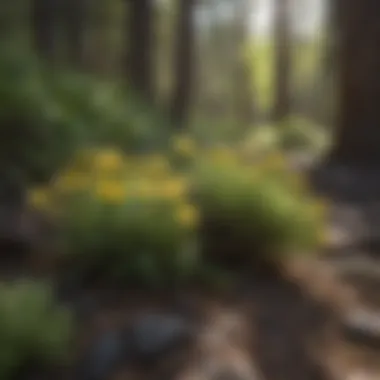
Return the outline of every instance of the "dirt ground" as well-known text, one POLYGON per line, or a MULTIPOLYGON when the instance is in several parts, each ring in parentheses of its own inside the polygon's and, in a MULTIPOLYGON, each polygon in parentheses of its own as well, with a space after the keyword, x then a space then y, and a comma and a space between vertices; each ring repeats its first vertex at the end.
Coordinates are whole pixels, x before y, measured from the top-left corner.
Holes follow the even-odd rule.
POLYGON ((326 265, 313 262, 302 262, 289 267, 286 279, 257 280, 253 278, 246 282, 236 293, 226 294, 204 294, 198 291, 188 291, 179 298, 172 295, 131 294, 122 296, 120 301, 115 300, 113 305, 109 305, 85 322, 79 336, 79 347, 84 348, 90 346, 93 337, 110 327, 124 322, 136 314, 156 311, 169 312, 175 310, 186 313, 197 320, 200 327, 191 346, 170 354, 149 370, 136 366, 122 368, 109 380, 136 379, 176 379, 181 380, 200 379, 237 379, 302 380, 307 379, 324 380, 347 379, 362 368, 373 369, 376 362, 376 352, 356 347, 346 342, 339 329, 339 318, 354 303, 354 295, 347 286, 342 285, 332 271, 326 265))

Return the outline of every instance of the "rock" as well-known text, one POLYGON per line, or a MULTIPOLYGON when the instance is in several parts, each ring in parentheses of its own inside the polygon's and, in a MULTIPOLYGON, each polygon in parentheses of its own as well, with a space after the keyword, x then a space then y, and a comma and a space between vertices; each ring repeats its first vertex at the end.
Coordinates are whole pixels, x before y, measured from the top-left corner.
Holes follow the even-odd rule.
POLYGON ((131 340, 134 353, 140 360, 150 360, 160 356, 189 342, 195 331, 192 325, 186 320, 178 316, 174 316, 155 314, 150 314, 139 319, 132 323, 127 333, 131 340))
POLYGON ((257 378, 255 377, 248 377, 244 374, 239 373, 230 369, 228 369, 215 373, 211 380, 257 380, 257 378))
POLYGON ((82 380, 107 380, 118 368, 122 364, 124 360, 128 360, 129 356, 128 343, 124 340, 124 336, 118 331, 109 331, 102 334, 94 343, 83 359, 77 367, 75 379, 82 380))
POLYGON ((343 321, 343 332, 346 339, 354 343, 358 344, 362 344, 375 349, 380 349, 380 314, 371 312, 361 309, 360 309, 349 314, 343 321))
POLYGON ((107 380, 122 365, 152 362, 161 359, 164 355, 186 343, 193 334, 193 330, 188 323, 179 317, 173 316, 151 314, 143 317, 133 322, 128 328, 109 331, 103 334, 95 341, 90 349, 85 355, 77 367, 75 379, 82 380, 107 380))

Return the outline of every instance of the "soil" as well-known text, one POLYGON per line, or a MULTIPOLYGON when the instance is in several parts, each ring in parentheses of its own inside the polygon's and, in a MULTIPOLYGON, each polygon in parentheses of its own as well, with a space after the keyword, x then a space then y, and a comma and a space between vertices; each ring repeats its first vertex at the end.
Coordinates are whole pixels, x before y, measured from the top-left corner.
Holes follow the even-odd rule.
MULTIPOLYGON (((377 353, 369 349, 355 346, 345 340, 339 329, 339 321, 343 312, 351 307, 355 297, 328 264, 309 260, 301 260, 286 267, 283 278, 250 278, 244 281, 239 288, 229 292, 206 292, 202 289, 196 288, 174 292, 120 291, 100 289, 85 290, 82 295, 96 300, 97 306, 80 321, 75 351, 78 356, 90 347, 95 338, 106 331, 126 323, 135 316, 158 311, 164 313, 176 312, 196 322, 201 327, 199 335, 194 337, 194 344, 164 357, 148 370, 139 366, 126 366, 106 380, 137 379, 218 379, 218 373, 225 371, 251 373, 240 377, 245 379, 288 380, 306 379, 325 380, 345 378, 361 368, 380 372, 377 353), (218 322, 227 316, 235 315, 235 326, 231 332, 225 332, 218 322)), ((69 369, 37 374, 39 379, 76 380, 69 369)), ((18 380, 35 379, 29 375, 18 380)))
MULTIPOLYGON (((73 292, 69 304, 74 305, 83 304, 84 298, 94 301, 79 321, 77 338, 75 343, 74 358, 79 356, 93 344, 95 338, 104 332, 126 323, 135 316, 158 311, 165 313, 176 312, 195 322, 200 328, 193 340, 193 344, 171 353, 149 368, 139 365, 125 366, 105 380, 139 379, 214 380, 228 379, 303 380, 334 380, 355 378, 360 375, 361 379, 370 379, 373 374, 380 375, 379 351, 349 343, 341 331, 340 322, 345 313, 362 304, 365 292, 367 305, 372 305, 379 300, 375 286, 368 291, 370 285, 365 281, 359 282, 341 274, 339 266, 327 256, 321 260, 300 260, 284 265, 283 275, 269 278, 252 276, 242 282, 241 286, 230 292, 210 292, 198 287, 171 292, 123 291, 116 289, 93 288, 73 292)), ((19 380, 45 379, 50 380, 74 380, 71 368, 33 374, 32 371, 19 380)), ((345 255, 351 246, 354 253, 360 255, 354 243, 350 241, 339 254, 345 255)), ((1 273, 2 278, 9 278, 9 271, 5 270, 1 273)), ((17 276, 19 272, 12 267, 11 272, 17 276)), ((353 223, 350 228, 358 229, 357 223, 353 223)))
MULTIPOLYGON (((197 374, 197 378, 211 379, 227 366, 233 368, 235 372, 245 367, 251 367, 250 373, 260 373, 259 377, 270 380, 298 380, 309 379, 324 380, 336 378, 331 370, 330 357, 332 347, 339 347, 335 350, 343 351, 343 343, 337 332, 337 316, 329 302, 324 302, 302 289, 307 287, 297 283, 298 279, 291 278, 274 281, 261 279, 244 284, 244 292, 227 295, 221 294, 207 294, 197 291, 182 292, 181 303, 175 295, 156 295, 133 292, 120 295, 106 306, 99 308, 95 314, 85 322, 78 336, 78 353, 89 346, 95 336, 130 319, 133 315, 155 311, 169 312, 176 309, 197 320, 200 325, 204 326, 191 349, 186 349, 162 359, 158 365, 148 371, 135 367, 122 368, 114 379, 186 379, 197 374), (237 324, 227 340, 223 338, 224 330, 217 326, 226 314, 237 316, 237 324), (209 374, 205 362, 214 363, 215 368, 209 374), (215 334, 218 344, 211 343, 215 334)), ((107 295, 103 294, 99 298, 107 299, 107 295)), ((258 378, 245 376, 248 379, 258 378)))

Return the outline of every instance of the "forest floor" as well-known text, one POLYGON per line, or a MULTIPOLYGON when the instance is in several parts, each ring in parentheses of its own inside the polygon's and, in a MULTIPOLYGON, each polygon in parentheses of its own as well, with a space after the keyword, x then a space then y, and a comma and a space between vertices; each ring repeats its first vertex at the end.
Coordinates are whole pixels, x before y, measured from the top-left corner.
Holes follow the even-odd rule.
MULTIPOLYGON (((245 277, 229 292, 210 292, 198 288, 162 293, 97 289, 82 289, 70 281, 58 292, 58 296, 75 311, 79 325, 76 347, 74 367, 43 374, 39 371, 20 374, 19 380, 67 380, 135 380, 139 379, 156 380, 368 380, 380 378, 380 292, 380 257, 375 233, 380 224, 376 213, 377 201, 369 196, 347 200, 323 191, 332 201, 331 243, 325 254, 314 258, 301 258, 284 264, 282 278, 272 279, 245 277)), ((347 193, 346 184, 342 184, 343 194, 347 193)), ((364 181, 358 180, 362 187, 364 181)))

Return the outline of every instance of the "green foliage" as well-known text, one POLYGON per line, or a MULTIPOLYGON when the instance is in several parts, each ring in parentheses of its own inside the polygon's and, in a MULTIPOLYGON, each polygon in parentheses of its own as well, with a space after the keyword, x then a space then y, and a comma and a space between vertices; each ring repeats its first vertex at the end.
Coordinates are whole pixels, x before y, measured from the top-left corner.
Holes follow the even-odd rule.
POLYGON ((4 166, 3 171, 8 176, 18 177, 23 180, 46 180, 71 157, 76 150, 83 145, 97 143, 112 144, 127 150, 148 150, 160 145, 164 146, 167 140, 168 124, 159 116, 149 109, 132 95, 127 95, 120 86, 104 83, 83 74, 77 74, 55 69, 45 69, 31 54, 4 47, 4 52, 0 58, 0 138, 0 160, 4 166))
POLYGON ((274 127, 270 124, 265 124, 263 125, 259 125, 254 127, 252 131, 250 131, 244 139, 242 143, 242 148, 245 153, 249 155, 255 156, 261 156, 270 153, 274 151, 278 151, 280 148, 279 128, 274 127))
MULTIPOLYGON (((195 174, 195 181, 194 185, 202 216, 210 230, 215 232, 214 243, 226 250, 230 258, 244 256, 247 264, 260 257, 271 257, 285 253, 302 251, 316 247, 321 235, 324 221, 320 211, 322 205, 314 202, 300 186, 300 179, 287 171, 285 163, 281 156, 269 157, 252 168, 232 156, 230 161, 221 161, 209 159, 200 162, 195 174)), ((206 229, 206 239, 210 238, 206 229)))
POLYGON ((290 117, 279 126, 280 132, 280 140, 282 149, 289 151, 290 150, 297 150, 308 151, 312 153, 322 153, 328 146, 328 138, 326 129, 305 118, 295 115, 290 117))
POLYGON ((195 242, 195 232, 197 225, 197 211, 188 198, 187 181, 171 170, 164 158, 160 156, 144 157, 126 157, 114 150, 103 150, 90 152, 81 152, 66 170, 59 174, 54 182, 47 189, 36 189, 31 192, 31 203, 46 210, 52 216, 59 215, 62 228, 62 237, 67 245, 68 259, 73 260, 74 266, 85 273, 101 272, 101 277, 106 277, 126 282, 136 282, 165 284, 169 281, 183 280, 193 273, 197 258, 193 249, 195 242))
POLYGON ((254 128, 246 137, 243 143, 243 150, 257 156, 265 155, 265 154, 278 151, 291 152, 307 152, 314 155, 323 153, 329 147, 329 141, 326 129, 301 116, 294 115, 278 125, 268 124, 260 125, 254 128))
POLYGON ((111 82, 105 82, 83 74, 78 74, 71 72, 60 72, 59 76, 49 78, 49 84, 55 96, 65 108, 67 114, 71 116, 74 121, 82 126, 86 132, 87 142, 105 145, 112 145, 128 151, 134 151, 147 150, 164 145, 168 137, 169 127, 167 122, 160 114, 149 107, 119 85, 111 82))
POLYGON ((267 110, 271 104, 273 96, 272 88, 273 88, 273 67, 274 52, 271 43, 267 41, 255 41, 255 43, 248 47, 246 54, 247 62, 251 65, 253 73, 252 76, 252 87, 255 89, 257 96, 255 100, 257 106, 261 110, 267 110))
POLYGON ((15 372, 23 366, 31 363, 41 365, 53 365, 60 364, 67 359, 68 350, 71 337, 71 319, 67 312, 54 305, 54 299, 51 289, 45 284, 24 281, 8 285, 0 285, 0 377, 5 380, 11 379, 15 372))
POLYGON ((201 142, 206 145, 218 143, 229 143, 232 141, 238 141, 243 134, 243 127, 237 123, 235 114, 233 118, 226 118, 223 114, 216 117, 212 117, 205 115, 197 115, 193 121, 190 130, 192 135, 196 140, 201 142))
POLYGON ((314 80, 317 76, 318 71, 322 56, 325 51, 323 47, 323 40, 319 37, 313 40, 302 41, 294 45, 293 52, 293 57, 296 58, 292 60, 293 68, 292 72, 294 84, 297 90, 301 93, 306 88, 310 88, 310 84, 314 83, 314 80))
MULTIPOLYGON (((255 90, 257 95, 256 104, 261 111, 265 111, 269 109, 273 98, 274 62, 275 57, 274 47, 270 40, 261 39, 253 42, 248 48, 246 52, 246 60, 252 68, 252 86, 255 90)), ((314 84, 315 74, 317 71, 322 49, 317 47, 321 45, 320 41, 309 41, 307 42, 302 42, 292 45, 292 70, 292 83, 294 83, 294 89, 296 94, 302 94, 305 89, 310 90, 310 83, 314 84)))
POLYGON ((224 249, 229 248, 231 257, 244 256, 247 264, 259 257, 275 257, 286 253, 307 250, 318 246, 323 235, 325 205, 311 197, 301 177, 288 171, 283 155, 268 155, 256 161, 256 165, 248 164, 239 152, 227 147, 202 148, 184 135, 173 138, 171 155, 177 166, 183 170, 182 175, 172 169, 164 156, 125 156, 114 150, 101 150, 81 151, 66 169, 61 172, 48 187, 33 189, 30 193, 30 204, 43 210, 61 223, 63 240, 66 244, 67 258, 81 274, 93 274, 101 278, 115 281, 162 285, 187 281, 204 275, 211 270, 203 265, 207 259, 210 238, 224 249))
POLYGON ((7 176, 19 177, 23 179, 43 179, 47 173, 51 173, 56 167, 63 163, 67 156, 72 153, 76 143, 79 139, 81 130, 70 118, 66 113, 64 107, 54 97, 45 84, 38 62, 28 55, 15 50, 7 50, 0 58, 0 97, 1 101, 0 110, 0 137, 1 145, 0 150, 1 162, 5 167, 1 168, 7 176))

